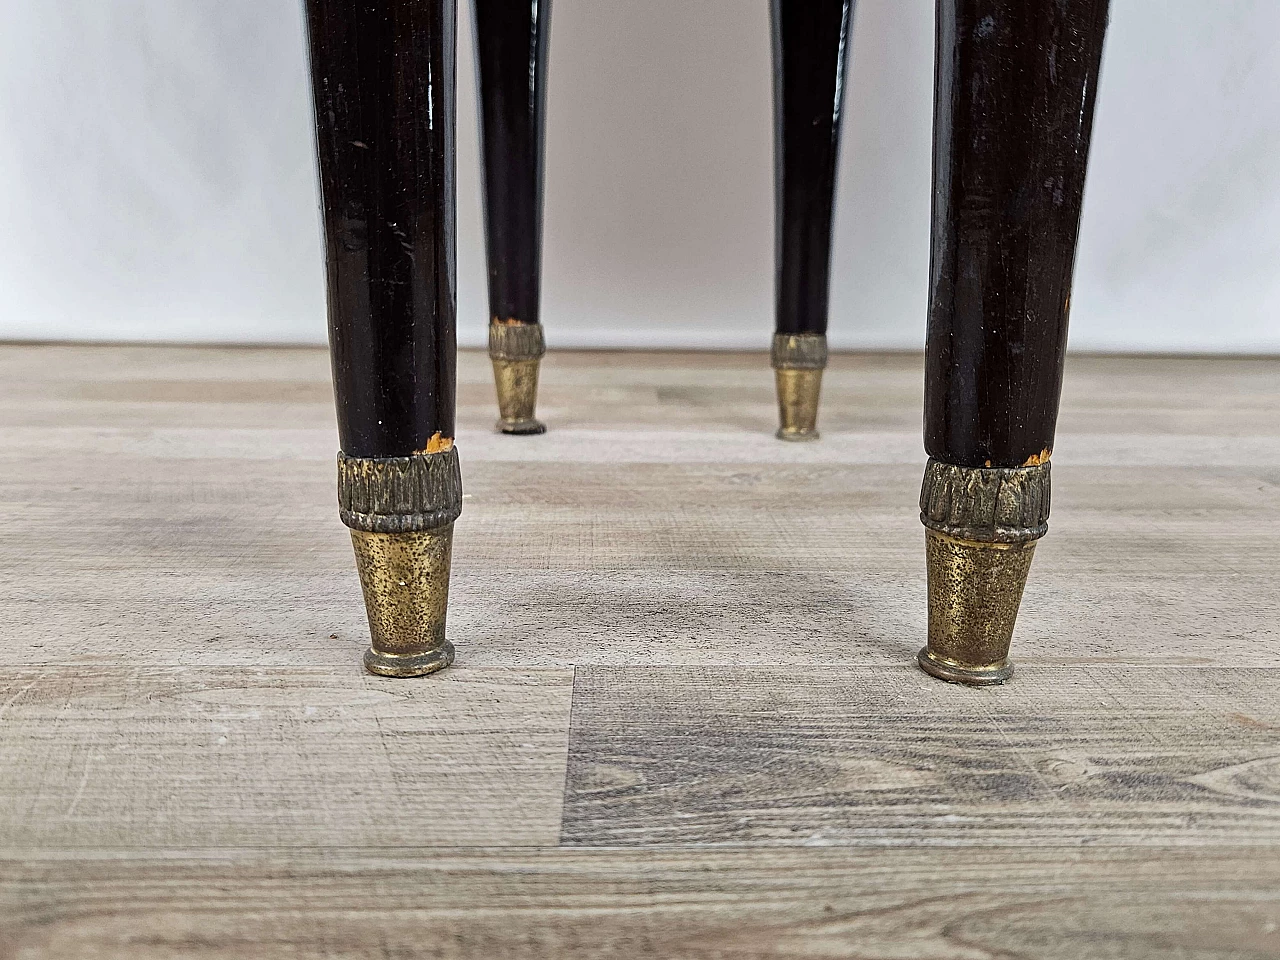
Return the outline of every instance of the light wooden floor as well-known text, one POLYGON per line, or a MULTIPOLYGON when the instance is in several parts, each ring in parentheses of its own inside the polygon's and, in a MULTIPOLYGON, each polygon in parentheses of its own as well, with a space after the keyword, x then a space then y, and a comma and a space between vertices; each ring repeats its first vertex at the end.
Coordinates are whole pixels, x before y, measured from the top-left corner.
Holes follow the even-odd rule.
POLYGON ((821 444, 775 442, 771 374, 762 355, 552 354, 544 365, 545 438, 497 437, 486 359, 462 356, 459 439, 467 497, 458 527, 451 620, 457 666, 428 681, 375 680, 359 668, 367 634, 347 536, 336 518, 333 413, 322 350, 0 347, 0 773, 0 960, 87 958, 863 958, 939 960, 1280 957, 1280 360, 1072 360, 1056 455, 1053 529, 1038 551, 1015 645, 1019 675, 1003 689, 959 689, 924 677, 911 664, 924 632, 923 544, 915 505, 921 471, 921 364, 915 357, 836 356, 826 381, 821 444))

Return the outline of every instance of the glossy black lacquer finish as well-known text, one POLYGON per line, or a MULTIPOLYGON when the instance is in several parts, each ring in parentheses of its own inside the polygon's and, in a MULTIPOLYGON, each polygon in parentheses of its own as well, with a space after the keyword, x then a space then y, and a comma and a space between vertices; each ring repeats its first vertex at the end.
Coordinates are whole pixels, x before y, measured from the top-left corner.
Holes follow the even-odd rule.
POLYGON ((1020 466, 1052 449, 1060 394, 1073 270, 1093 114, 1108 7, 1108 0, 938 0, 932 260, 924 435, 930 456, 963 466, 1020 466))
POLYGON ((853 13, 853 0, 771 0, 772 18, 775 133, 776 243, 776 332, 825 334, 827 327, 833 208, 848 43, 853 13))
POLYGON ((542 238, 545 99, 551 0, 473 0, 481 131, 490 309, 493 320, 539 323, 542 238))
POLYGON ((453 436, 455 404, 455 0, 306 0, 326 248, 330 336, 341 448, 350 457, 404 456, 426 448, 432 435, 453 436))

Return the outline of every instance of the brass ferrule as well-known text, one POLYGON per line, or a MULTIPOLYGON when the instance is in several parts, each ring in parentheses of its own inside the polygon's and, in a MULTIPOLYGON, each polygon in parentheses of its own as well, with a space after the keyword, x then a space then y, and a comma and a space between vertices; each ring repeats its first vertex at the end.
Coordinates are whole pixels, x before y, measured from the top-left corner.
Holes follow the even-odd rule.
POLYGON ((776 435, 779 439, 791 441, 806 441, 818 439, 820 435, 816 426, 819 405, 822 375, 828 358, 826 336, 818 334, 776 334, 772 342, 771 359, 775 374, 780 426, 776 435))
POLYGON ((1008 657, 1016 620, 1037 540, 1047 532, 1051 489, 1049 464, 1015 468, 970 468, 929 460, 920 497, 921 519, 925 526, 928 585, 928 642, 917 658, 925 672, 949 681, 980 685, 1005 682, 1014 672, 1008 657))
POLYGON ((461 512, 461 475, 456 447, 439 452, 402 458, 364 459, 339 455, 339 502, 341 518, 350 530, 373 643, 363 658, 367 669, 374 674, 397 677, 422 676, 445 668, 453 661, 454 649, 445 635, 454 522, 461 512))
POLYGON ((434 530, 392 534, 351 530, 351 536, 364 596, 372 643, 363 660, 370 673, 395 677, 421 676, 441 670, 452 662, 455 651, 445 635, 453 533, 453 523, 434 530))
POLYGON ((497 428, 504 433, 518 435, 531 435, 544 433, 547 427, 535 417, 540 361, 545 353, 543 327, 539 324, 493 322, 489 328, 489 353, 493 367, 500 414, 497 428))

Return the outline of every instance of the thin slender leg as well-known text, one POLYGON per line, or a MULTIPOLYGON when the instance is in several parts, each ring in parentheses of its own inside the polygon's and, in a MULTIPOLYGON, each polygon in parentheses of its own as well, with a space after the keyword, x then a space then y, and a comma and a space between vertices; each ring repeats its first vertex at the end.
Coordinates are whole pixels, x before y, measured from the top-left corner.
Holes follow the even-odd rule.
POLYGON ((461 509, 461 481, 454 435, 456 374, 455 311, 455 0, 306 0, 326 250, 329 331, 341 451, 338 456, 340 516, 351 532, 373 640, 364 662, 371 672, 391 676, 418 676, 439 670, 451 663, 454 651, 445 634, 453 525, 461 509))
POLYGON ((1050 465, 1063 371, 1071 286, 1097 85, 1109 0, 938 0, 932 262, 925 405, 925 447, 930 457, 921 494, 922 520, 926 528, 929 605, 928 645, 919 654, 921 668, 944 679, 974 684, 999 683, 1011 676, 1008 652, 1035 542, 1046 533, 1050 504, 1050 465))
POLYGON ((827 330, 833 208, 847 52, 854 5, 853 0, 771 0, 775 129, 776 266, 776 321, 772 352, 780 415, 779 439, 813 440, 819 437, 816 427, 822 374, 827 362, 827 330))
POLYGON ((473 0, 480 113, 490 312, 489 350, 494 369, 500 414, 498 429, 508 434, 541 434, 546 428, 535 416, 540 361, 545 349, 540 313, 542 241, 545 98, 551 0, 473 0))

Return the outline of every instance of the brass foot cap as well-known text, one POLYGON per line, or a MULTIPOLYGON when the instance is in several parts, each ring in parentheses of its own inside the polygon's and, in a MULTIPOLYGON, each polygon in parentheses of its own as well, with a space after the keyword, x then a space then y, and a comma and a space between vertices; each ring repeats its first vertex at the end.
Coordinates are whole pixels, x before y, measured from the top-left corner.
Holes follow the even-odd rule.
POLYGON ((1010 679, 1014 671, 1013 665, 1006 660, 993 664, 981 666, 967 666, 934 655, 927 646, 920 650, 917 659, 919 667, 930 675, 948 682, 977 686, 1002 684, 1010 679))
POLYGON ((805 442, 820 440, 820 432, 816 429, 791 429, 784 427, 780 427, 775 435, 777 439, 790 442, 805 442))
POLYGON ((534 418, 511 421, 498 420, 496 426, 501 433, 509 435, 541 435, 547 431, 546 425, 541 421, 534 418))
POLYGON ((812 441, 820 439, 817 424, 820 393, 823 370, 819 368, 809 368, 775 367, 775 375, 780 427, 776 434, 779 439, 790 441, 812 441))
POLYGON ((454 648, 450 642, 445 641, 442 646, 425 653, 404 655, 381 652, 371 648, 364 654, 364 665, 370 673, 381 676, 403 678, 425 676, 442 670, 450 665, 454 659, 454 648))

